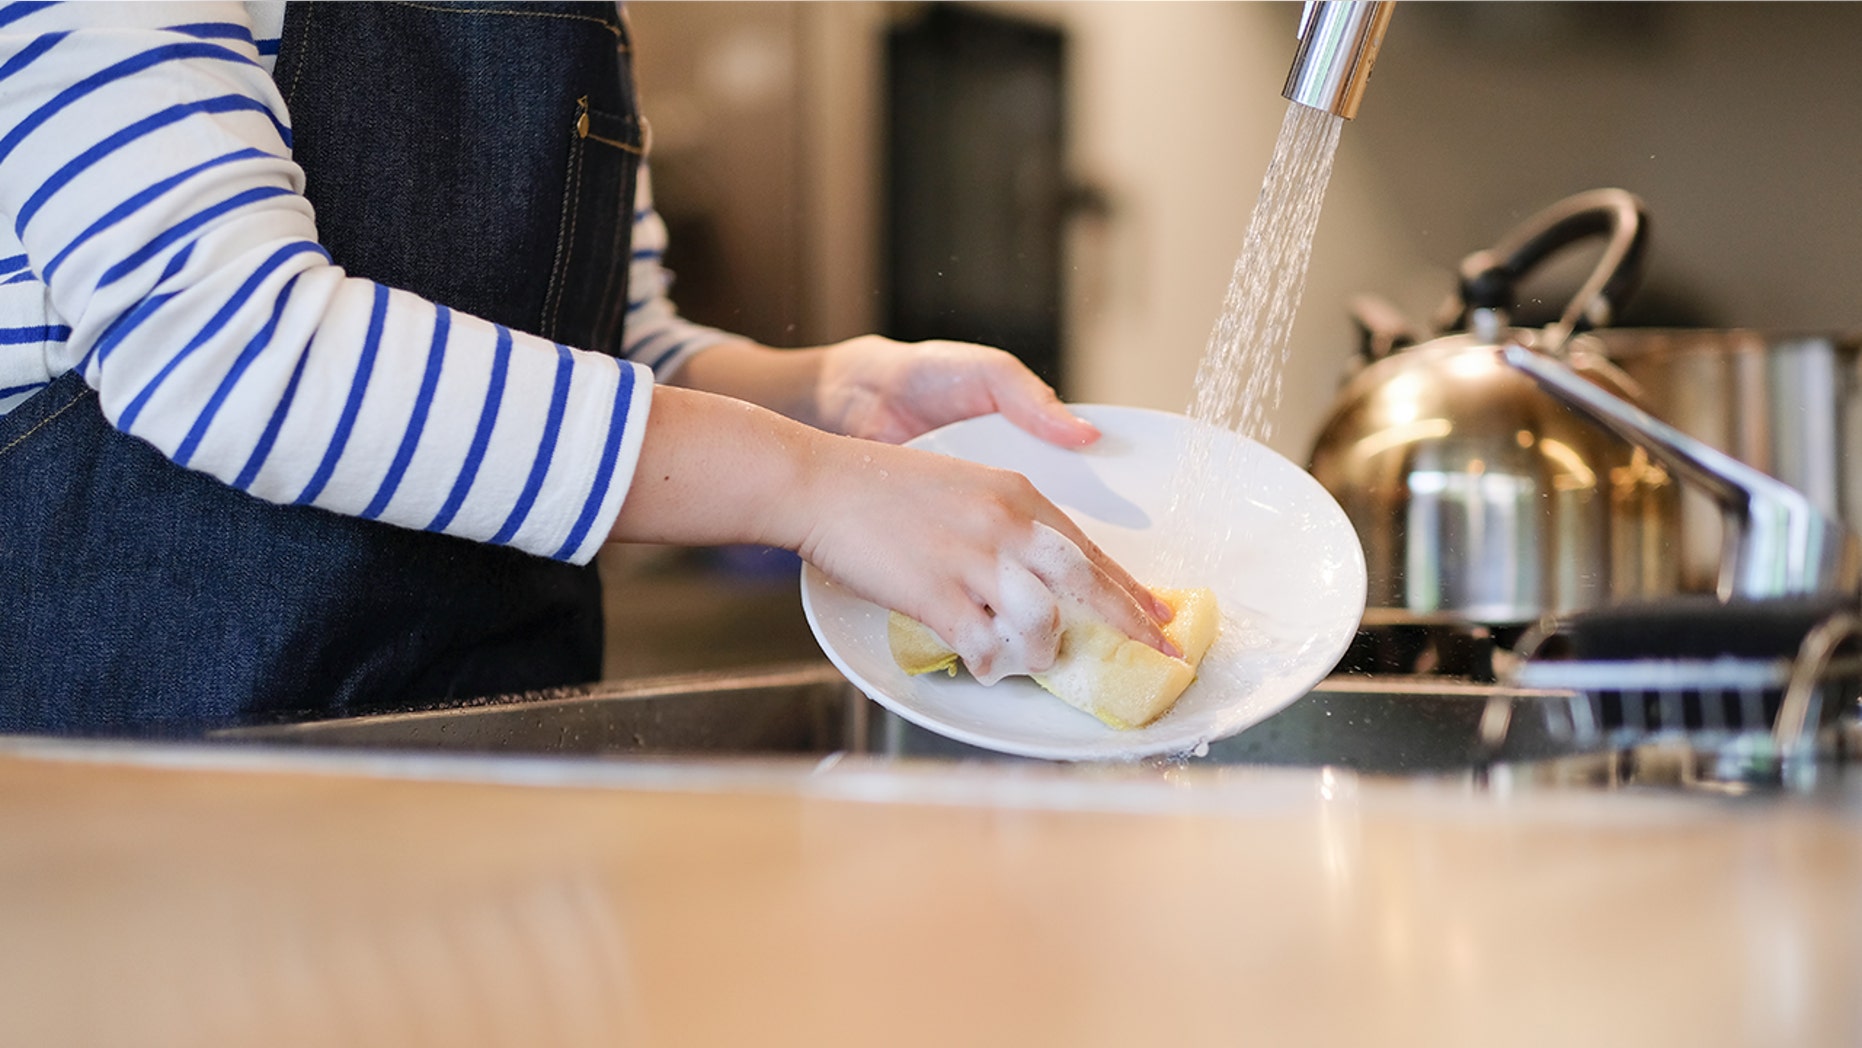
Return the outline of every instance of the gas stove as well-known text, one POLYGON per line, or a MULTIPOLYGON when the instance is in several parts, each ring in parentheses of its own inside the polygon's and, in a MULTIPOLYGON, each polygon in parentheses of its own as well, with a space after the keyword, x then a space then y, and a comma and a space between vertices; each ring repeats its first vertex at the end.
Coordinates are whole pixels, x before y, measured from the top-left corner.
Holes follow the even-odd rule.
MULTIPOLYGON (((1862 776, 1854 770, 1862 751, 1862 618, 1850 597, 1724 603, 1706 595, 1551 618, 1532 626, 1490 627, 1372 610, 1337 672, 1308 697, 1335 695, 1354 705, 1370 695, 1463 696, 1464 718, 1480 707, 1464 765, 1451 771, 1481 782, 1687 788, 1739 793, 1768 789, 1812 791, 1862 776)), ((1433 770, 1399 766, 1374 769, 1403 772, 1433 770)))

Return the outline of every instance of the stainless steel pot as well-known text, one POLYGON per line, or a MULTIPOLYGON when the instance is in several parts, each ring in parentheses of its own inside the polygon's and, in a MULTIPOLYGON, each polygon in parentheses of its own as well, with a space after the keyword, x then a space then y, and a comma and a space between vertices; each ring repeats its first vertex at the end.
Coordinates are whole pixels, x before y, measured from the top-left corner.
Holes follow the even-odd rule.
POLYGON ((1606 319, 1635 281, 1646 238, 1646 217, 1639 199, 1621 190, 1597 190, 1567 199, 1529 220, 1494 249, 1469 256, 1462 268, 1460 302, 1467 331, 1373 358, 1344 386, 1315 444, 1310 470, 1342 505, 1364 544, 1369 586, 1367 621, 1521 626, 1540 617, 1678 592, 1679 489, 1668 470, 1639 445, 1552 394, 1502 356, 1507 345, 1536 347, 1619 400, 1637 401, 1636 385, 1589 342, 1570 339, 1573 332, 1606 319), (1606 250, 1559 322, 1541 331, 1510 328, 1505 319, 1517 281, 1566 245, 1607 236, 1606 250))
MULTIPOLYGON (((1799 490, 1820 510, 1855 529, 1862 521, 1862 342, 1856 334, 1696 329, 1611 329, 1594 332, 1601 351, 1636 382, 1651 413, 1691 436, 1799 490)), ((1680 543, 1681 581, 1685 589, 1709 591, 1715 587, 1724 537, 1721 509, 1706 492, 1690 488, 1683 495, 1680 543)))

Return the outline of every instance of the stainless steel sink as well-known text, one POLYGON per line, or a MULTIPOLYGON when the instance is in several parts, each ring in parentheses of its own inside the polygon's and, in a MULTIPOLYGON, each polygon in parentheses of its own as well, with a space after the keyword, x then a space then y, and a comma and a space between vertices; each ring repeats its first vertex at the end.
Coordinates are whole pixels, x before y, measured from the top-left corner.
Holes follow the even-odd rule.
MULTIPOLYGON (((216 738, 281 744, 540 755, 857 753, 951 759, 1014 760, 1006 756, 954 742, 911 724, 871 702, 823 660, 755 669, 603 683, 580 688, 502 697, 446 708, 224 731, 216 738)), ((1567 692, 1403 678, 1341 676, 1324 681, 1306 696, 1251 729, 1212 745, 1206 759, 1217 763, 1346 767, 1380 773, 1427 773, 1459 770, 1487 763, 1527 762, 1576 753, 1590 743, 1567 692)))
POLYGON ((483 753, 557 754, 674 753, 826 753, 849 748, 855 739, 848 733, 866 701, 830 664, 797 663, 749 670, 645 678, 477 700, 457 706, 221 731, 213 737, 334 747, 433 749, 483 753))

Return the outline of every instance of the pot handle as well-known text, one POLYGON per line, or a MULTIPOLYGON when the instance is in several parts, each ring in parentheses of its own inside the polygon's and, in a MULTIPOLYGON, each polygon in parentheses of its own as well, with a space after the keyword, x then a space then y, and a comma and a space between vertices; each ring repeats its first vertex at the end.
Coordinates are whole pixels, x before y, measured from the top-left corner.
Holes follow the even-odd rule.
POLYGON ((1645 205, 1637 196, 1619 188, 1602 188, 1573 195, 1532 216, 1493 247, 1467 256, 1460 265, 1458 295, 1443 312, 1454 311, 1447 328, 1464 328, 1472 310, 1511 308, 1518 282, 1553 253, 1594 236, 1607 235, 1610 241, 1592 272, 1566 308, 1559 321, 1547 329, 1544 346, 1557 353, 1572 335, 1593 326, 1609 325, 1617 307, 1632 293, 1640 279, 1650 223, 1645 205))

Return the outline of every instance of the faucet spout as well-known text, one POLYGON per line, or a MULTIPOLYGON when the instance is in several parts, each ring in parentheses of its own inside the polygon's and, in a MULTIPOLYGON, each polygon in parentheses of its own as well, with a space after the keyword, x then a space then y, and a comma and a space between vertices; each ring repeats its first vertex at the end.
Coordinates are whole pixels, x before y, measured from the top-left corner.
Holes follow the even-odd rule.
POLYGON ((1282 94, 1286 99, 1348 119, 1355 117, 1373 64, 1395 6, 1394 0, 1306 0, 1298 33, 1299 45, 1282 94))

